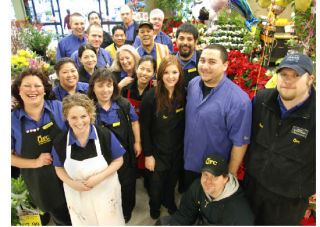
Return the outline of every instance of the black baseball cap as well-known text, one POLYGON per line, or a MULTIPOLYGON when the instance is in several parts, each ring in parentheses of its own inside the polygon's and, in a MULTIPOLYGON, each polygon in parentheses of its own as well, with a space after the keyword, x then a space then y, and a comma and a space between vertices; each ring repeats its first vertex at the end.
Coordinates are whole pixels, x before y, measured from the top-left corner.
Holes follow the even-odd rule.
POLYGON ((139 30, 142 26, 146 25, 148 26, 153 30, 154 30, 153 25, 152 23, 147 21, 144 21, 139 24, 139 30))
POLYGON ((223 157, 217 154, 213 154, 208 156, 207 157, 204 161, 201 171, 207 171, 211 173, 215 176, 219 176, 224 174, 228 174, 228 164, 223 157))
POLYGON ((302 75, 306 73, 307 71, 311 76, 313 73, 313 64, 311 59, 307 55, 299 53, 295 53, 293 54, 287 55, 281 62, 277 71, 278 74, 283 68, 290 68, 294 70, 300 75, 302 75))

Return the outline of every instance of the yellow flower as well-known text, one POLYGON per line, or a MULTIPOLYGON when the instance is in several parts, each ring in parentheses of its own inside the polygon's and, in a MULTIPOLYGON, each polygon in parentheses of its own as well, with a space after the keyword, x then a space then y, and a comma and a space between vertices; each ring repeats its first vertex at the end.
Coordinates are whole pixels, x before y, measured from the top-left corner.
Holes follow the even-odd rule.
POLYGON ((28 58, 32 56, 33 55, 29 54, 31 53, 26 50, 18 50, 18 55, 22 57, 28 58))

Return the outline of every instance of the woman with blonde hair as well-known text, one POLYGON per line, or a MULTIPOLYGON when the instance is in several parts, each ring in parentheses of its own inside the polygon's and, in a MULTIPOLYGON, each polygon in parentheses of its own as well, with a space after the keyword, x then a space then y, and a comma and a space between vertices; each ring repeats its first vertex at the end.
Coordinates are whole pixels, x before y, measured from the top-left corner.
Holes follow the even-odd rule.
POLYGON ((117 50, 115 58, 112 65, 110 69, 114 74, 119 84, 118 85, 120 89, 121 90, 123 86, 124 87, 133 82, 135 77, 136 77, 136 72, 140 58, 139 54, 133 46, 127 44, 122 46, 117 50))
POLYGON ((184 107, 185 103, 183 72, 181 64, 176 56, 170 55, 162 59, 159 67, 157 77, 157 86, 148 91, 142 101, 140 108, 140 118, 142 149, 145 156, 145 166, 149 171, 149 177, 150 215, 153 219, 157 219, 160 215, 160 208, 161 204, 168 208, 168 213, 173 214, 177 209, 174 199, 174 190, 182 163, 183 157, 184 121, 185 117, 184 107))
POLYGON ((64 189, 69 211, 71 217, 72 225, 79 225, 83 226, 96 225, 124 225, 124 221, 121 204, 121 188, 118 177, 117 171, 123 164, 123 155, 125 151, 116 138, 108 129, 104 129, 94 124, 95 120, 95 104, 84 94, 77 93, 63 98, 62 108, 63 116, 68 122, 70 129, 58 135, 54 140, 52 150, 53 162, 57 175, 64 183, 64 189))

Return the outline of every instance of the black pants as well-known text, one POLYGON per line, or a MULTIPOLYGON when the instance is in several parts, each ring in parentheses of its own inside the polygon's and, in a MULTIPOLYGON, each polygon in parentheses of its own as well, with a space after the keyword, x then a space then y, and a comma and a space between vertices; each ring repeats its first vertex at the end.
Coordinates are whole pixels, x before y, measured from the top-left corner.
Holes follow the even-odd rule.
POLYGON ((152 210, 159 210, 161 206, 162 202, 169 209, 176 209, 174 193, 175 186, 177 182, 179 173, 178 174, 179 169, 177 168, 172 168, 172 169, 164 171, 158 171, 150 172, 149 170, 149 185, 150 189, 149 193, 150 199, 149 203, 151 211, 152 210))
POLYGON ((72 226, 71 221, 68 209, 66 203, 65 203, 60 206, 56 208, 52 209, 54 210, 48 212, 52 218, 55 224, 57 225, 68 226, 72 226))
POLYGON ((288 198, 274 193, 268 190, 264 187, 252 177, 246 174, 244 180, 244 185, 246 194, 252 210, 255 214, 256 218, 255 221, 255 225, 299 225, 303 218, 306 210, 308 206, 308 198, 288 198))
POLYGON ((136 200, 136 182, 134 178, 134 181, 131 183, 127 185, 123 186, 121 186, 121 190, 122 204, 123 214, 125 218, 127 218, 131 217, 132 212, 135 206, 136 200))
POLYGON ((196 179, 200 177, 201 177, 201 173, 191 171, 187 170, 185 170, 184 173, 184 188, 186 192, 187 190, 193 182, 196 179))

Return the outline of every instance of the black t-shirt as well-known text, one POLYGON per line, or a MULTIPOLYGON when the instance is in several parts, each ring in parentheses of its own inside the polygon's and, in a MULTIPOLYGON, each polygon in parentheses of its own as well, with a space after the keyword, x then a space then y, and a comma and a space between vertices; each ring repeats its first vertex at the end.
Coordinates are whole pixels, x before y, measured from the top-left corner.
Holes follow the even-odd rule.
POLYGON ((147 94, 145 93, 153 87, 152 85, 151 87, 149 83, 141 95, 139 93, 137 81, 137 78, 135 78, 134 82, 122 88, 121 93, 123 97, 127 98, 129 89, 130 91, 130 97, 128 97, 138 101, 142 101, 142 98, 147 94))
POLYGON ((212 88, 215 88, 213 87, 208 87, 203 83, 202 89, 203 95, 203 99, 211 92, 212 88))

